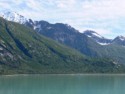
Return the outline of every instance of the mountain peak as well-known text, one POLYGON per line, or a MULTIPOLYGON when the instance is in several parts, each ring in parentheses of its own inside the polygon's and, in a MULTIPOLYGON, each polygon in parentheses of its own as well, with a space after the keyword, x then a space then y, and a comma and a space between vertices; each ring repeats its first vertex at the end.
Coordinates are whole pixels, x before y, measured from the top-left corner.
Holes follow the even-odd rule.
POLYGON ((122 41, 125 41, 125 37, 123 36, 119 36, 114 39, 118 39, 122 41))
POLYGON ((94 31, 90 30, 86 30, 85 32, 84 30, 84 34, 88 36, 89 37, 94 37, 92 36, 96 37, 103 38, 103 37, 94 31))
POLYGON ((116 44, 120 45, 125 46, 125 37, 123 36, 117 36, 113 41, 114 44, 116 44))
POLYGON ((83 32, 87 33, 97 33, 95 31, 89 30, 87 30, 83 32))
POLYGON ((90 30, 86 30, 86 32, 85 30, 83 34, 97 42, 98 44, 103 45, 109 45, 110 44, 112 40, 104 38, 104 37, 94 31, 90 30))
POLYGON ((6 11, 4 12, 0 12, 0 17, 2 17, 7 20, 10 21, 17 22, 21 24, 23 24, 27 22, 28 21, 25 17, 21 15, 16 12, 10 11, 6 11))

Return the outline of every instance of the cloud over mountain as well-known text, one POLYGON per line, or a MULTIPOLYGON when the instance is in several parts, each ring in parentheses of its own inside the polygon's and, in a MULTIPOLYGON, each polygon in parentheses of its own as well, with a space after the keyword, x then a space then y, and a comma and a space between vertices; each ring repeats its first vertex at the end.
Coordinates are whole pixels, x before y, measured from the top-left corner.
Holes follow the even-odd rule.
POLYGON ((60 22, 67 23, 75 27, 81 31, 81 32, 85 30, 86 29, 92 29, 97 30, 98 33, 103 34, 108 37, 114 37, 120 33, 121 35, 125 34, 125 28, 123 28, 125 23, 125 11, 124 13, 125 5, 124 7, 125 1, 123 0, 15 0, 1 0, 0 4, 1 8, 2 11, 7 10, 15 11, 27 17, 31 18, 35 20, 47 20, 53 23, 60 22), (100 30, 102 31, 99 31, 100 30))

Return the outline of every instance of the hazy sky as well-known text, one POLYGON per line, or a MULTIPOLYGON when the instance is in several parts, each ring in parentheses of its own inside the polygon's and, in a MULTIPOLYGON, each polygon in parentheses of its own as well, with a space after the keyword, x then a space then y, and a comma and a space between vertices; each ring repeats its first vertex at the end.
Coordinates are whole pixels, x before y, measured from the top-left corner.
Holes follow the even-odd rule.
POLYGON ((44 20, 54 23, 58 22, 67 23, 79 30, 81 32, 82 32, 87 29, 95 30, 97 32, 108 38, 113 38, 117 36, 118 35, 124 35, 125 37, 125 0, 0 0, 0 10, 4 11, 5 10, 9 10, 17 12, 28 18, 32 18, 34 20, 44 20))

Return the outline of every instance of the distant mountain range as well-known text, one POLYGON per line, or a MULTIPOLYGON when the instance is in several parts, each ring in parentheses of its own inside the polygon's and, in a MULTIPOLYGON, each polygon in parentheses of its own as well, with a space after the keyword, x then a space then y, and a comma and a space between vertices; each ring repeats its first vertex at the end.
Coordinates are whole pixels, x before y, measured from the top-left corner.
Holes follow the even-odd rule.
MULTIPOLYGON (((42 21, 33 21, 32 19, 28 19, 21 15, 15 12, 6 11, 4 12, 0 12, 0 17, 4 17, 3 18, 9 21, 18 22, 16 23, 24 24, 28 26, 41 33, 42 31, 43 33, 43 31, 48 29, 49 33, 52 29, 57 29, 57 26, 59 30, 60 29, 63 31, 64 28, 68 30, 67 31, 75 32, 79 32, 79 31, 67 24, 59 23, 54 24, 50 24, 49 22, 41 20, 42 21)), ((123 46, 125 45, 125 37, 123 36, 118 36, 114 39, 109 39, 105 38, 99 34, 94 31, 90 30, 85 30, 83 34, 89 37, 98 43, 98 44, 103 45, 107 45, 115 43, 116 44, 123 46)))
POLYGON ((84 72, 91 73, 97 73, 123 72, 125 71, 125 37, 121 36, 119 36, 114 39, 109 39, 105 38, 94 31, 90 30, 87 30, 82 33, 81 33, 70 25, 61 23, 52 24, 46 21, 34 21, 18 14, 19 13, 11 12, 7 12, 3 13, 0 13, 1 18, 0 19, 0 65, 1 67, 0 72, 1 74, 14 73, 86 73, 84 72))

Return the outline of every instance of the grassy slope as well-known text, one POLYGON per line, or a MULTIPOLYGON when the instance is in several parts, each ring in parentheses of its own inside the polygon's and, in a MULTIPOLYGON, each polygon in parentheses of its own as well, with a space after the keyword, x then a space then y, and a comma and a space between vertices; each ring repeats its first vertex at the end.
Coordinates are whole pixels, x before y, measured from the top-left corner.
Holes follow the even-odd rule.
POLYGON ((0 73, 3 74, 23 73, 98 73, 103 73, 120 72, 124 72, 124 66, 119 65, 115 64, 110 60, 104 59, 91 59, 74 50, 56 42, 41 35, 40 35, 33 31, 29 28, 19 24, 11 22, 8 22, 0 18, 0 48, 1 46, 2 50, 0 50, 0 73))
POLYGON ((123 63, 121 64, 125 64, 125 48, 121 46, 113 44, 109 45, 102 46, 96 43, 93 44, 92 42, 88 42, 88 47, 91 52, 90 56, 95 57, 104 57, 102 58, 106 57, 104 58, 109 58, 120 64, 123 63))

